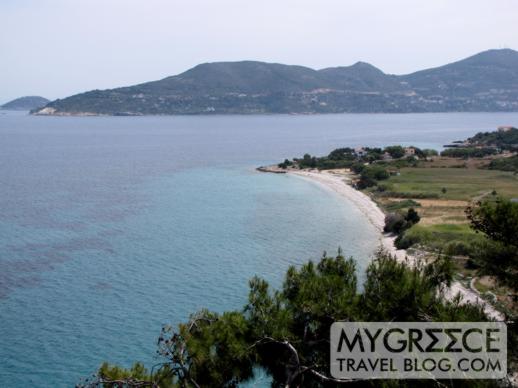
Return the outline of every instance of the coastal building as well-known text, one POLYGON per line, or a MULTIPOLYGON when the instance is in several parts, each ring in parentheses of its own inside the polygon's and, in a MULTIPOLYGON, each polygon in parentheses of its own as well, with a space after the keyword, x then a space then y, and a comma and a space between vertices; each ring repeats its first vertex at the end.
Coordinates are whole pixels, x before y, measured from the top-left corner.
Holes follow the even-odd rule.
POLYGON ((514 129, 517 129, 512 126, 500 126, 496 129, 500 132, 507 132, 514 129))
POLYGON ((413 147, 405 147, 404 152, 405 150, 405 155, 406 157, 411 156, 415 156, 416 152, 416 149, 413 147))
POLYGON ((354 149, 354 153, 356 157, 361 158, 367 155, 367 151, 362 147, 357 147, 354 149))

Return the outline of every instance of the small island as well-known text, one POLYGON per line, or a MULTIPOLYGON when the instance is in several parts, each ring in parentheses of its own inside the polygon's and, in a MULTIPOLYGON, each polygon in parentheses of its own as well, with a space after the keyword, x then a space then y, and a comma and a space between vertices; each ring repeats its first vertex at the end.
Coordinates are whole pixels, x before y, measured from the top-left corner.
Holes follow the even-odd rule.
POLYGON ((44 106, 51 101, 41 96, 25 96, 23 97, 17 98, 6 103, 0 106, 1 109, 6 110, 15 110, 30 111, 34 109, 40 108, 44 106))

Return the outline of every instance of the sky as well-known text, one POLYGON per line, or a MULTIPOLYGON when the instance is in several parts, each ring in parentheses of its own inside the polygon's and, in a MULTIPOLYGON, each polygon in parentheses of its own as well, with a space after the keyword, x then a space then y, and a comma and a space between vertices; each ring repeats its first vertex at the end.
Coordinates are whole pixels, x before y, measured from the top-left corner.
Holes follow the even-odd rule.
POLYGON ((61 98, 88 90, 118 87, 159 79, 180 73, 200 63, 220 61, 253 60, 302 65, 317 69, 334 66, 347 66, 359 61, 369 62, 387 73, 403 74, 452 62, 491 48, 518 48, 518 0, 213 0, 0 0, 0 103, 25 95, 39 95, 52 99, 61 98))

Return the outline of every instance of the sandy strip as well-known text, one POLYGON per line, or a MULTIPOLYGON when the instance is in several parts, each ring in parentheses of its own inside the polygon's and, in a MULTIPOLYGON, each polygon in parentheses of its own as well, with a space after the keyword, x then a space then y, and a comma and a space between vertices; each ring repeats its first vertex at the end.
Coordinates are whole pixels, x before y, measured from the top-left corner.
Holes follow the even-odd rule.
MULTIPOLYGON (((385 214, 369 196, 360 191, 353 188, 350 184, 350 178, 345 174, 339 174, 328 171, 287 170, 289 174, 309 179, 320 184, 329 189, 356 206, 365 216, 369 221, 380 233, 380 238, 379 242, 381 247, 401 261, 405 261, 410 265, 415 265, 417 261, 416 257, 408 254, 406 250, 398 250, 394 245, 395 237, 383 234, 383 230, 385 214)), ((446 298, 453 299, 456 295, 460 293, 464 302, 468 302, 474 304, 481 304, 484 308, 485 313, 490 317, 498 321, 504 321, 504 315, 498 311, 486 301, 480 298, 476 292, 463 286, 460 282, 456 281, 452 285, 445 293, 446 298)))

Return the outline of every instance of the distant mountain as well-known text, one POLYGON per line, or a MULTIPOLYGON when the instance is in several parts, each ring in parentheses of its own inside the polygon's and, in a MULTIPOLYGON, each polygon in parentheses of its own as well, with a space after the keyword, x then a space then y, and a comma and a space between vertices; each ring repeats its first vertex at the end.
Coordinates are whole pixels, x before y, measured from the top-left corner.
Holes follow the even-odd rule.
POLYGON ((24 96, 26 97, 21 97, 8 102, 0 107, 1 109, 12 110, 31 110, 43 107, 51 101, 47 99, 39 96, 24 96))
POLYGON ((344 67, 325 68, 319 71, 320 75, 327 79, 336 89, 343 90, 347 90, 361 92, 395 92, 408 90, 408 88, 401 84, 398 77, 385 74, 379 69, 365 62, 358 62, 352 66, 344 67))
POLYGON ((472 110, 473 106, 478 108, 475 110, 518 111, 518 52, 508 49, 486 51, 463 60, 437 68, 425 70, 400 77, 410 85, 414 91, 426 100, 437 101, 437 104, 443 104, 448 111, 454 108, 460 110, 472 110))
POLYGON ((306 67, 249 61, 208 63, 199 65, 183 73, 160 80, 133 86, 107 90, 95 90, 51 102, 41 109, 33 110, 34 114, 71 115, 155 115, 200 114, 311 113, 374 112, 436 112, 459 111, 518 111, 518 52, 508 49, 486 51, 460 61, 436 68, 399 76, 386 74, 368 63, 359 62, 351 66, 328 68, 317 71, 306 67))

